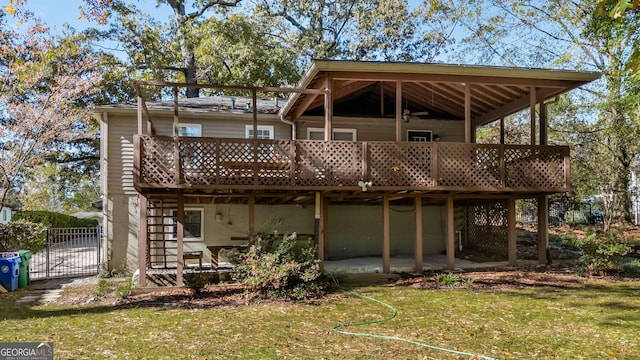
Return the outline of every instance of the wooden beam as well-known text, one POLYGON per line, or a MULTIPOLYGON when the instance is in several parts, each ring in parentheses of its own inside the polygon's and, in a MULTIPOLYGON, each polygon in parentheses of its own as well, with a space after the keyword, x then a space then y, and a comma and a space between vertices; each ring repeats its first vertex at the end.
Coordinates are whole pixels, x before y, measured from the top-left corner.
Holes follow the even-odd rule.
POLYGON ((415 208, 415 268, 415 273, 422 273, 423 269, 423 230, 422 207, 422 196, 418 195, 414 200, 415 208))
POLYGON ((138 245, 137 254, 139 278, 137 286, 142 287, 146 286, 146 272, 148 260, 147 247, 149 239, 148 238, 148 230, 147 224, 148 220, 147 215, 147 198, 139 193, 138 195, 139 217, 138 245))
POLYGON ((515 197, 510 197, 507 201, 507 212, 508 240, 508 261, 510 266, 517 266, 517 245, 516 222, 516 201, 515 197))
POLYGON ((402 104, 402 81, 396 81, 396 97, 395 112, 396 126, 395 130, 396 136, 395 135, 396 142, 402 141, 402 136, 401 132, 402 124, 402 117, 403 113, 402 104))
POLYGON ((315 213, 315 217, 318 228, 317 235, 317 251, 319 262, 319 268, 322 273, 324 269, 324 262, 326 255, 325 249, 326 243, 326 222, 327 209, 326 200, 322 198, 321 193, 316 191, 315 196, 315 204, 316 208, 315 213))
POLYGON ((538 260, 539 264, 548 264, 547 252, 548 242, 548 199, 546 195, 542 195, 538 197, 538 260))
POLYGON ((389 195, 384 193, 383 198, 383 247, 382 251, 383 259, 383 273, 390 273, 390 216, 390 212, 389 195))
MULTIPOLYGON (((481 126, 503 117, 517 112, 530 106, 530 94, 527 94, 511 102, 493 110, 480 116, 476 119, 474 119, 475 126, 481 126)), ((560 92, 558 89, 550 88, 543 89, 538 89, 536 92, 537 101, 542 101, 547 98, 556 95, 560 92)))
POLYGON ((446 239, 446 246, 447 268, 449 270, 455 270, 455 235, 454 212, 454 202, 452 196, 448 196, 446 202, 447 221, 446 222, 447 226, 446 239))
POLYGON ((347 71, 332 71, 331 73, 334 79, 339 80, 385 81, 427 82, 432 81, 446 83, 474 83, 490 85, 510 85, 517 86, 530 85, 538 87, 558 88, 563 89, 562 92, 581 85, 586 81, 571 81, 540 78, 507 77, 489 76, 467 75, 437 74, 401 73, 353 72, 347 71))
POLYGON ((471 119, 471 93, 470 84, 465 84, 465 143, 471 143, 471 126, 472 128, 471 119))
POLYGON ((331 76, 327 76, 325 80, 325 89, 326 91, 324 100, 326 101, 324 105, 325 109, 325 128, 324 141, 331 141, 333 136, 332 135, 332 130, 333 108, 333 97, 332 90, 333 82, 331 76))
POLYGON ((531 130, 530 139, 530 145, 536 145, 536 99, 537 101, 536 94, 536 88, 531 86, 530 91, 530 97, 529 95, 530 101, 529 105, 530 111, 530 132, 531 130))
POLYGON ((248 91, 255 90, 259 92, 277 92, 288 93, 311 94, 323 94, 326 92, 321 89, 293 88, 281 87, 265 87, 243 86, 239 86, 207 84, 196 84, 175 82, 155 81, 137 81, 136 84, 140 85, 158 87, 177 87, 205 89, 230 90, 241 90, 248 91))
POLYGON ((183 252, 184 240, 184 224, 185 220, 184 197, 180 192, 177 196, 177 222, 176 226, 177 234, 177 266, 176 285, 181 288, 184 284, 183 276, 184 266, 183 252))
POLYGON ((255 225, 256 212, 255 203, 255 199, 256 197, 254 192, 250 192, 248 200, 249 220, 249 234, 250 238, 254 238, 256 234, 255 225))
POLYGON ((547 105, 543 100, 539 104, 539 141, 540 145, 548 145, 548 133, 547 135, 548 128, 547 109, 547 105))

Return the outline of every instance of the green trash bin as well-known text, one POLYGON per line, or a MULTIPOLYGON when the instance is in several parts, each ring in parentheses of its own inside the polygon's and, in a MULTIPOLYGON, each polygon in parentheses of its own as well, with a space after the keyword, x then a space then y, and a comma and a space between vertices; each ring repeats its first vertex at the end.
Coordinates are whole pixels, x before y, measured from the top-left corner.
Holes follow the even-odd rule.
POLYGON ((32 257, 31 251, 27 250, 21 250, 18 252, 21 260, 19 267, 18 288, 24 288, 30 284, 30 260, 32 257))

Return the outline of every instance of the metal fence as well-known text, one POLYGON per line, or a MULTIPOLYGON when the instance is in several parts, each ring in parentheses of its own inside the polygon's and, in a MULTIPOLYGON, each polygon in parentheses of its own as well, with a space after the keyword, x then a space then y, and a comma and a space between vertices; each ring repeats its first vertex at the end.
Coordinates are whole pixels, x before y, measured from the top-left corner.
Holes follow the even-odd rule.
POLYGON ((47 244, 46 248, 39 252, 34 254, 30 262, 30 277, 32 280, 56 278, 96 275, 99 271, 101 259, 101 242, 102 228, 98 226, 97 227, 81 228, 50 228, 47 232, 47 244))
MULTIPOLYGON (((592 204, 584 202, 582 203, 568 203, 556 201, 549 201, 549 222, 552 224, 601 224, 603 220, 602 212, 594 208, 592 204)), ((537 223, 537 201, 522 201, 517 205, 516 222, 521 223, 537 223)))

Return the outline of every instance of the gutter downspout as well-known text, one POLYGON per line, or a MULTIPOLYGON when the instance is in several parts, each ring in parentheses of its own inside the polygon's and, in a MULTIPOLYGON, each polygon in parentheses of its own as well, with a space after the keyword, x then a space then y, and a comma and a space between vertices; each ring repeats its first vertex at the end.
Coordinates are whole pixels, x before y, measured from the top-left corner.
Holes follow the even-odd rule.
POLYGON ((297 129, 296 124, 292 121, 288 120, 284 118, 283 114, 279 115, 279 120, 284 123, 291 126, 291 140, 296 140, 296 133, 297 129))

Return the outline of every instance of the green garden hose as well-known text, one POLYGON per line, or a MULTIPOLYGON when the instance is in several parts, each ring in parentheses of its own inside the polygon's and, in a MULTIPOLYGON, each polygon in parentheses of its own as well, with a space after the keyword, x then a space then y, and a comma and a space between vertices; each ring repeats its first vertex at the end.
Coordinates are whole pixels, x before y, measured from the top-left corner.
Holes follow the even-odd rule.
POLYGON ((338 324, 333 327, 332 330, 337 333, 348 335, 381 339, 388 340, 401 341, 425 348, 466 356, 489 360, 496 360, 493 358, 481 355, 458 351, 444 348, 394 336, 379 335, 375 334, 351 332, 349 331, 341 330, 341 328, 353 326, 360 326, 367 325, 389 321, 396 317, 398 311, 392 305, 360 293, 354 290, 340 287, 345 291, 355 296, 377 303, 386 307, 392 311, 391 315, 383 319, 338 324))

